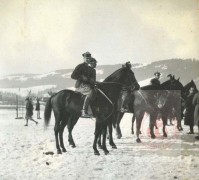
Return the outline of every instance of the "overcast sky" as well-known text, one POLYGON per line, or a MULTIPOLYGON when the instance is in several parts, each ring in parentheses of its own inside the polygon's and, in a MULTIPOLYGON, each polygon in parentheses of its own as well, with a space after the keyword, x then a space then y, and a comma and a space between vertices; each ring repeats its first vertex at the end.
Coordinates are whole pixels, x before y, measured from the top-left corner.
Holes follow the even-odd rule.
POLYGON ((43 73, 60 69, 74 68, 78 64, 82 62, 82 53, 89 51, 97 60, 99 65, 106 64, 116 64, 130 61, 133 63, 148 63, 153 61, 174 58, 194 58, 199 59, 199 37, 198 33, 199 27, 199 0, 99 0, 8 0, 0 0, 0 75, 19 73, 43 73))

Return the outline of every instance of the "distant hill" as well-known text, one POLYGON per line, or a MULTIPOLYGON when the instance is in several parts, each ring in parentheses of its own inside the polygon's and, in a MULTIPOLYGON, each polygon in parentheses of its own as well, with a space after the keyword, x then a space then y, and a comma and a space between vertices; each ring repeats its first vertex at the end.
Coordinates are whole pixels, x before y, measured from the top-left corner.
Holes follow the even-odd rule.
MULTIPOLYGON (((74 69, 62 69, 51 72, 43 74, 16 74, 0 77, 0 91, 18 92, 18 87, 22 91, 29 92, 27 91, 32 90, 33 92, 43 94, 50 90, 57 91, 62 89, 74 87, 75 81, 71 79, 70 75, 74 69)), ((140 85, 146 84, 153 76, 154 72, 158 71, 162 74, 161 77, 161 82, 167 80, 167 74, 174 74, 177 79, 179 76, 182 83, 184 85, 189 82, 193 79, 198 88, 199 86, 199 60, 189 59, 184 60, 180 59, 170 59, 168 60, 164 60, 153 62, 149 64, 132 64, 132 69, 135 74, 136 79, 142 84, 140 85)), ((118 64, 114 65, 105 65, 97 66, 97 81, 101 81, 116 70, 121 68, 122 64, 118 64)))

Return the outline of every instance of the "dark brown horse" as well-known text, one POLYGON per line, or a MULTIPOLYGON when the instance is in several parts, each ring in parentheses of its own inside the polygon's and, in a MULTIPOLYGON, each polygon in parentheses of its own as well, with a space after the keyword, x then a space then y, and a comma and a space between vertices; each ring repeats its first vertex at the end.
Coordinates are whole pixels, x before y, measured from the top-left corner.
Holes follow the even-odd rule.
MULTIPOLYGON (((69 133, 68 138, 69 144, 75 147, 75 144, 72 135, 72 131, 74 126, 77 122, 80 116, 83 103, 83 96, 79 93, 69 90, 62 90, 51 97, 47 102, 44 115, 45 117, 45 125, 48 126, 51 115, 51 111, 53 110, 55 118, 55 126, 54 128, 56 144, 57 152, 58 154, 62 154, 61 153, 60 145, 62 149, 62 152, 67 152, 64 146, 63 137, 63 132, 66 125, 67 125, 69 133)), ((99 83, 97 86, 97 91, 95 99, 91 103, 91 108, 93 113, 96 118, 95 132, 95 136, 93 144, 94 154, 99 155, 96 145, 97 139, 102 132, 104 139, 103 142, 103 149, 106 155, 108 152, 106 145, 106 131, 108 123, 109 116, 113 113, 113 105, 118 98, 121 90, 121 85, 117 83, 99 83)))
MULTIPOLYGON (((102 133, 103 135, 103 141, 102 148, 106 154, 110 152, 106 149, 106 140, 107 126, 112 124, 112 116, 115 111, 115 106, 119 97, 121 93, 122 87, 122 83, 125 82, 131 86, 134 76, 125 66, 117 71, 116 82, 102 82, 97 85, 97 94, 95 98, 91 103, 91 108, 93 113, 96 118, 95 132, 95 136, 93 144, 94 154, 99 156, 99 152, 96 146, 97 140, 102 133)), ((72 135, 72 131, 80 116, 83 103, 84 96, 79 93, 69 90, 62 90, 54 95, 47 101, 45 109, 45 125, 48 126, 51 115, 51 111, 53 110, 55 118, 55 127, 54 127, 56 143, 57 153, 60 154, 61 152, 60 145, 62 149, 62 152, 66 152, 63 141, 63 132, 66 125, 67 125, 69 134, 68 137, 69 144, 73 147, 76 147, 72 135)), ((111 145, 114 146, 114 143, 111 145)))
MULTIPOLYGON (((150 85, 142 87, 141 87, 139 91, 132 91, 134 92, 129 95, 129 105, 130 113, 134 113, 132 120, 132 131, 134 134, 133 125, 135 118, 136 120, 136 130, 137 142, 141 142, 139 136, 141 123, 145 113, 146 112, 151 115, 150 116, 150 128, 151 138, 155 138, 154 129, 155 123, 158 116, 161 112, 161 117, 163 121, 163 133, 164 137, 167 137, 167 134, 165 130, 165 127, 167 123, 167 119, 168 115, 174 106, 178 111, 177 106, 179 109, 179 102, 180 98, 179 91, 174 92, 173 89, 182 90, 183 90, 183 87, 179 80, 173 80, 175 79, 172 75, 172 78, 159 86, 150 85)), ((118 110, 117 112, 116 110, 116 116, 114 126, 116 127, 117 137, 121 139, 122 135, 120 127, 120 123, 124 113, 122 113, 118 110)), ((114 82, 114 78, 110 79, 108 80, 114 82)), ((120 106, 119 102, 117 106, 120 106)), ((179 122, 179 124, 181 120, 180 118, 179 122)), ((179 126, 180 128, 180 123, 179 126)))

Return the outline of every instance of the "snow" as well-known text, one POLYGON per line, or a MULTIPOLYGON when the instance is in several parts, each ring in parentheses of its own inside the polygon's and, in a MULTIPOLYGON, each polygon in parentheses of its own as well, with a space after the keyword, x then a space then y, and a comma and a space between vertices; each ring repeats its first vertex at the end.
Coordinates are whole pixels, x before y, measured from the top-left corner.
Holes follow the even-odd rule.
MULTIPOLYGON (((103 151, 99 150, 101 156, 95 156, 92 147, 94 136, 95 120, 87 119, 79 119, 73 130, 73 137, 77 147, 73 148, 69 147, 67 139, 68 132, 66 127, 64 133, 64 141, 67 152, 60 155, 56 154, 54 134, 54 117, 52 113, 52 119, 47 130, 44 130, 43 123, 43 119, 39 121, 38 127, 34 122, 29 122, 29 127, 24 127, 25 121, 15 119, 15 110, 0 110, 0 145, 1 149, 0 158, 0 179, 4 180, 17 179, 41 180, 54 179, 86 180, 88 179, 107 180, 117 179, 122 180, 126 179, 145 180, 152 179, 157 180, 162 179, 166 180, 177 179, 181 179, 198 180, 199 156, 199 141, 194 140, 194 135, 187 135, 188 127, 184 127, 183 133, 176 132, 176 139, 170 133, 168 138, 164 138, 160 135, 154 141, 143 132, 141 136, 142 143, 139 144, 135 142, 135 135, 130 134, 131 120, 132 114, 126 114, 121 122, 121 129, 124 136, 120 139, 116 139, 114 133, 114 141, 119 149, 111 149, 107 141, 107 147, 110 151, 110 155, 104 155, 103 151), (55 155, 45 155, 44 152, 53 151, 55 155)), ((168 132, 175 128, 172 126, 167 126, 168 132)), ((145 126, 148 122, 147 117, 142 125, 145 126)), ((32 117, 35 119, 36 114, 32 117)))
POLYGON ((132 69, 136 69, 144 67, 148 65, 149 64, 151 63, 142 63, 144 64, 139 64, 137 65, 133 64, 132 69))
POLYGON ((17 88, 0 88, 0 91, 5 92, 15 93, 22 96, 27 96, 30 90, 31 90, 31 93, 35 93, 36 94, 40 91, 42 91, 46 89, 56 88, 55 87, 57 86, 55 85, 44 85, 40 86, 37 86, 25 88, 19 88, 21 89, 17 88))
POLYGON ((62 77, 65 78, 71 78, 71 76, 72 72, 68 72, 70 73, 63 74, 62 77))
POLYGON ((40 75, 35 76, 32 78, 36 79, 40 79, 44 78, 48 76, 53 76, 60 73, 53 71, 51 72, 40 75))
POLYGON ((150 84, 150 81, 153 77, 146 79, 138 82, 138 84, 142 87, 150 84))
POLYGON ((167 65, 163 65, 162 70, 164 70, 168 69, 168 66, 167 65))
POLYGON ((102 70, 96 70, 96 74, 98 74, 102 75, 104 73, 104 69, 100 69, 102 70))
POLYGON ((21 76, 11 75, 7 76, 0 77, 0 80, 5 80, 3 79, 11 80, 19 78, 21 78, 21 76))

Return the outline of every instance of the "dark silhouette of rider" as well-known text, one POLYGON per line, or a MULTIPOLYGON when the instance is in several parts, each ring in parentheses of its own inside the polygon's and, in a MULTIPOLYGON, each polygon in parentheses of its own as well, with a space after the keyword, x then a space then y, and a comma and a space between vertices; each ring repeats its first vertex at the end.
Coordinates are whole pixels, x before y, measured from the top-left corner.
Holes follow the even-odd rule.
POLYGON ((151 81, 151 85, 158 86, 160 85, 160 83, 159 79, 161 74, 159 72, 155 72, 154 75, 155 77, 152 79, 151 79, 150 83, 151 81))
MULTIPOLYGON (((134 84, 132 84, 132 88, 130 90, 128 87, 124 86, 122 89, 121 103, 121 107, 120 111, 123 112, 127 112, 129 111, 129 107, 128 105, 129 101, 129 97, 132 90, 133 91, 138 90, 140 87, 138 83, 137 82, 136 80, 135 82, 131 82, 134 84)), ((129 61, 127 62, 123 65, 122 64, 122 68, 126 68, 127 71, 130 71, 128 72, 134 74, 132 70, 131 69, 132 66, 130 62, 129 61)))
POLYGON ((95 67, 96 69, 97 61, 93 58, 92 58, 90 53, 88 52, 87 52, 83 54, 82 55, 84 59, 84 62, 78 65, 73 72, 71 76, 71 78, 77 80, 75 85, 76 91, 81 93, 84 95, 86 95, 81 113, 81 117, 85 118, 89 118, 92 117, 92 116, 88 114, 88 107, 90 103, 91 99, 93 99, 95 92, 94 85, 95 87, 96 79, 96 72, 95 67))

